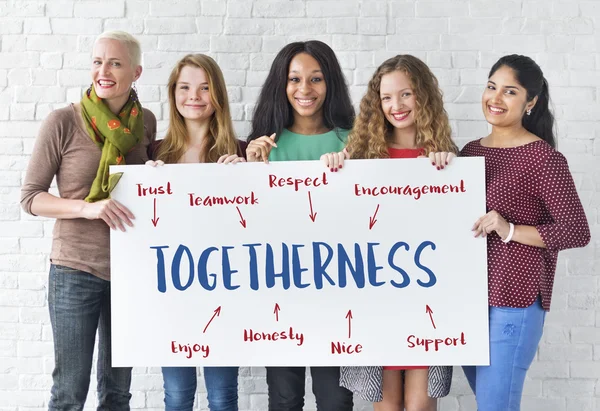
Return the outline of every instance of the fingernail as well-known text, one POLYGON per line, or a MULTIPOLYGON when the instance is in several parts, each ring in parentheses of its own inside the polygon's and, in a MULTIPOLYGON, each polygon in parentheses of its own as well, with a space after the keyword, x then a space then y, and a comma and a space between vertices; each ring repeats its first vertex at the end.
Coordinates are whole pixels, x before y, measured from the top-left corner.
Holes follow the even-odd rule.
POLYGON ((441 169, 444 169, 444 165, 443 166, 442 164, 441 169))
POLYGON ((334 172, 337 172, 339 170, 336 168, 335 167, 334 172))
POLYGON ((330 168, 330 171, 333 172, 334 170, 334 168, 330 168))
POLYGON ((438 169, 436 170, 440 170, 440 167, 439 166, 435 167, 438 169))
POLYGON ((432 162, 432 166, 435 166, 435 162, 432 162))
POLYGON ((340 165, 339 168, 340 170, 342 167, 342 165, 340 165))
POLYGON ((445 163, 447 166, 449 164, 447 160, 445 163))

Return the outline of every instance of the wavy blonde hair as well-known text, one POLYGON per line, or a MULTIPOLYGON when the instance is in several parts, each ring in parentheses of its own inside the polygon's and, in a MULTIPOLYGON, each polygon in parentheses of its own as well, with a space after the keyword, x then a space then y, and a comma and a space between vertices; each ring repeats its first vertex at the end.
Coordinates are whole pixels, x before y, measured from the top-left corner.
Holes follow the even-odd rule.
POLYGON ((381 105, 380 88, 382 76, 397 71, 403 71, 409 78, 416 99, 415 122, 417 132, 416 139, 416 146, 424 149, 425 155, 437 151, 458 152, 457 147, 451 139, 451 130, 447 113, 443 105, 443 95, 436 78, 427 65, 419 59, 411 55, 398 55, 387 60, 380 65, 369 82, 367 91, 360 103, 360 112, 355 121, 349 137, 347 149, 352 158, 372 159, 389 157, 388 145, 393 137, 393 127, 385 117, 381 105))
POLYGON ((211 103, 215 111, 210 119, 209 132, 202 144, 199 162, 216 162, 221 155, 238 153, 238 145, 231 117, 227 93, 224 78, 221 70, 217 64, 211 57, 201 54, 189 54, 182 58, 176 65, 170 75, 168 83, 169 107, 170 119, 167 133, 157 152, 157 159, 169 163, 175 163, 183 156, 187 149, 188 134, 184 119, 177 109, 175 98, 175 91, 178 78, 183 67, 190 66, 203 69, 207 77, 211 103))

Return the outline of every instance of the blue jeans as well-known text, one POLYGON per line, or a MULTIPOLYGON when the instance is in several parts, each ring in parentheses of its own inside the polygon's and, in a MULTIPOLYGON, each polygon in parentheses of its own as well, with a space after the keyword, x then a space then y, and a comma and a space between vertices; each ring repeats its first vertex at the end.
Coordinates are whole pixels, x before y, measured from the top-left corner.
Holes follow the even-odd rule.
MULTIPOLYGON (((238 411, 238 367, 204 367, 204 376, 210 411, 238 411)), ((191 411, 194 404, 194 400, 197 384, 196 371, 196 367, 162 367, 165 395, 165 411, 191 411)))
POLYGON ((97 410, 129 410, 131 374, 131 368, 111 368, 110 283, 86 272, 51 264, 48 287, 48 303, 54 343, 55 367, 52 374, 53 380, 49 410, 83 410, 89 387, 96 333, 98 331, 97 383, 98 403, 97 410))
POLYGON ((543 309, 539 299, 533 304, 526 308, 489 307, 490 335, 490 366, 464 366, 463 370, 476 397, 478 411, 519 411, 525 376, 533 360, 543 332, 543 327, 546 313, 543 309))
MULTIPOLYGON (((304 406, 305 388, 305 367, 267 367, 268 401, 268 411, 302 411, 304 406)), ((353 396, 352 392, 339 385, 340 373, 340 367, 310 367, 312 379, 312 389, 316 399, 317 411, 353 411, 353 396)))

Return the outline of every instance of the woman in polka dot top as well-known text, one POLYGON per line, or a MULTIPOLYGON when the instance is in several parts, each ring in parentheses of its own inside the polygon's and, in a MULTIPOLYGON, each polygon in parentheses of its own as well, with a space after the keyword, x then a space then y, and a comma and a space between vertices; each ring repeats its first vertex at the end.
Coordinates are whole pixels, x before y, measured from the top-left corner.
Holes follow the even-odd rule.
POLYGON ((504 56, 492 67, 482 99, 483 113, 493 129, 488 136, 468 143, 461 152, 462 156, 485 156, 488 213, 476 221, 473 227, 474 235, 488 238, 488 261, 490 340, 490 366, 473 366, 463 367, 471 388, 475 394, 479 411, 506 411, 519 410, 525 375, 535 355, 543 330, 545 314, 550 307, 558 250, 585 246, 591 240, 588 224, 565 158, 556 150, 553 129, 554 118, 549 109, 548 84, 539 66, 529 57, 516 55, 504 56))

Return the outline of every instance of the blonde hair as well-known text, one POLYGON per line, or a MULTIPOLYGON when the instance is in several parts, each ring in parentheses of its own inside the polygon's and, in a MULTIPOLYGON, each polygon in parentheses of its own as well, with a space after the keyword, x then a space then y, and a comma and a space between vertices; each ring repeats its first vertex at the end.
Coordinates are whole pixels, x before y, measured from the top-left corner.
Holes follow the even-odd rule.
POLYGON ((132 68, 133 67, 141 66, 141 47, 139 41, 134 37, 130 34, 126 32, 117 30, 103 32, 97 37, 95 41, 96 42, 101 39, 109 39, 116 40, 126 47, 130 60, 132 68))
POLYGON ((188 134, 184 119, 177 109, 175 98, 175 91, 178 78, 183 67, 188 66, 196 67, 204 70, 207 77, 211 103, 215 111, 210 120, 208 136, 204 139, 200 152, 199 162, 216 162, 221 155, 238 153, 238 145, 233 126, 225 83, 221 69, 211 57, 201 54, 189 54, 182 58, 176 65, 170 75, 168 83, 169 107, 170 118, 167 133, 157 152, 157 159, 169 163, 175 163, 183 156, 187 149, 188 134))
POLYGON ((424 149, 426 156, 431 152, 439 151, 458 152, 457 147, 451 139, 451 130, 447 113, 443 105, 443 96, 436 78, 427 65, 417 58, 411 55, 398 55, 387 60, 380 65, 369 82, 367 91, 360 104, 360 112, 356 119, 349 137, 347 149, 352 158, 364 158, 369 159, 389 157, 388 145, 393 137, 393 127, 385 117, 381 105, 380 90, 381 80, 384 75, 397 71, 402 71, 409 77, 416 100, 415 123, 417 132, 416 139, 416 146, 424 149))

